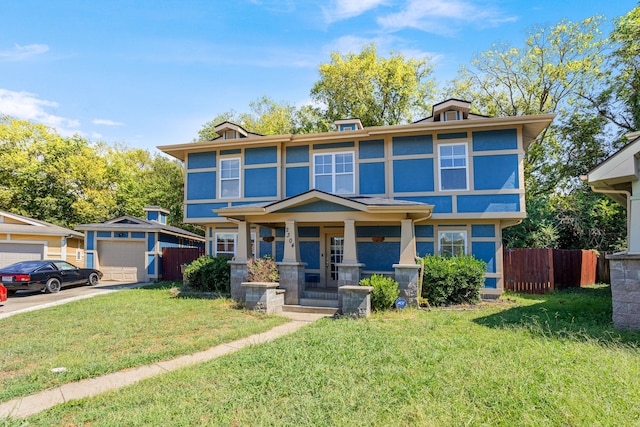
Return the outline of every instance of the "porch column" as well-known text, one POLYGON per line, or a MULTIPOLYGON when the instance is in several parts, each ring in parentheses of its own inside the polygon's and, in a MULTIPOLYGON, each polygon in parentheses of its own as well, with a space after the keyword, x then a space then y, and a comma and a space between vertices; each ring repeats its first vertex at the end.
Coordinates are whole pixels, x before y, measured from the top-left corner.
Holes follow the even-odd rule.
POLYGON ((410 219, 402 219, 401 222, 401 231, 400 254, 399 264, 415 264, 416 246, 413 221, 410 219))
POLYGON ((247 280, 247 262, 251 257, 251 241, 250 224, 245 221, 240 221, 238 224, 238 233, 235 259, 228 261, 231 268, 231 281, 230 285, 231 291, 231 296, 234 300, 242 302, 246 301, 246 289, 241 284, 247 280))
POLYGON ((251 242, 250 223, 241 220, 238 224, 238 234, 235 261, 246 261, 252 257, 251 248, 251 242))
POLYGON ((344 220, 344 241, 342 261, 341 263, 337 265, 338 271, 338 287, 357 285, 358 287, 361 276, 361 270, 363 264, 358 263, 356 237, 355 224, 355 220, 346 219, 348 220, 344 220))
POLYGON ((300 262, 300 255, 298 243, 298 232, 296 222, 293 220, 289 220, 285 222, 285 230, 284 251, 283 262, 291 263, 294 262, 300 262))
POLYGON ((416 254, 416 246, 413 221, 410 219, 402 219, 401 224, 400 258, 398 264, 394 264, 395 274, 395 280, 399 283, 400 296, 406 299, 409 304, 414 305, 418 305, 418 296, 421 291, 419 288, 421 268, 416 262, 415 258, 416 254))
POLYGON ((343 256, 342 263, 349 264, 354 264, 358 262, 357 255, 356 243, 355 220, 344 220, 344 241, 343 256))
POLYGON ((306 263, 301 263, 298 241, 298 233, 296 221, 288 219, 285 223, 285 232, 283 261, 278 264, 280 280, 280 288, 286 289, 284 303, 290 305, 295 305, 299 304, 299 300, 303 295, 305 284, 305 271, 306 263))

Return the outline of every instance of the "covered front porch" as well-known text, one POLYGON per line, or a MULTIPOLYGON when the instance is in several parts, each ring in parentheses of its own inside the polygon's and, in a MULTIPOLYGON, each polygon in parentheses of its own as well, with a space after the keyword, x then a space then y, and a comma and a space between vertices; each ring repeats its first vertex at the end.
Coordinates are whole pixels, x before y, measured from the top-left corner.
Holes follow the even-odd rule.
POLYGON ((260 254, 278 254, 280 277, 280 289, 285 290, 285 304, 294 305, 339 307, 340 287, 358 285, 361 278, 376 273, 393 276, 399 282, 401 293, 410 303, 417 303, 420 267, 416 262, 415 224, 430 218, 434 206, 416 202, 370 197, 342 197, 316 190, 312 190, 277 202, 235 206, 216 210, 216 214, 226 218, 237 225, 237 244, 235 257, 231 262, 231 292, 234 299, 244 302, 246 295, 241 283, 246 281, 246 263, 252 256, 252 226, 260 226, 254 245, 260 245, 260 254))

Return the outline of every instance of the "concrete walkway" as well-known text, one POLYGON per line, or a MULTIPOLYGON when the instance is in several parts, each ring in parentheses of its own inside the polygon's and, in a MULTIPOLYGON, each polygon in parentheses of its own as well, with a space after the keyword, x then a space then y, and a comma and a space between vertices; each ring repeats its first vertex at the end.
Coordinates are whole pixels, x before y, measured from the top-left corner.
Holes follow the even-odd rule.
POLYGON ((158 362, 154 364, 125 370, 114 373, 70 383, 33 395, 16 399, 0 404, 0 420, 7 417, 22 418, 30 416, 59 404, 73 400, 91 396, 130 385, 142 380, 191 365, 211 360, 223 355, 233 353, 247 346, 265 343, 295 331, 327 315, 323 314, 283 312, 282 315, 291 318, 290 322, 273 328, 268 331, 214 347, 194 354, 182 356, 172 360, 158 362))

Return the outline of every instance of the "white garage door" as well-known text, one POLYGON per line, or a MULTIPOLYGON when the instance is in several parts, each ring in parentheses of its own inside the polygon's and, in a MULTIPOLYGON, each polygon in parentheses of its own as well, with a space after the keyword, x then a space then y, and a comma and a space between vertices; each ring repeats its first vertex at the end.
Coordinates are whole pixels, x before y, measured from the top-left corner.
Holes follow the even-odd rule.
POLYGON ((146 248, 144 242, 130 242, 98 241, 98 267, 104 274, 102 280, 110 280, 134 282, 147 281, 146 268, 146 256, 145 252, 146 248))
POLYGON ((44 255, 44 245, 40 244, 26 244, 0 243, 0 268, 20 261, 39 260, 43 259, 44 255))

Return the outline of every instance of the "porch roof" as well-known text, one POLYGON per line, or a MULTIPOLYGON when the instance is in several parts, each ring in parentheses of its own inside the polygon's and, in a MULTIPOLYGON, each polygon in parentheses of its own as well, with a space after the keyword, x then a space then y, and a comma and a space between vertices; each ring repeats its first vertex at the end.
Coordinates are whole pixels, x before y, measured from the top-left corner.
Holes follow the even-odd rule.
POLYGON ((372 220, 378 217, 394 218, 398 219, 409 218, 416 220, 425 220, 430 218, 433 211, 434 206, 420 202, 390 199, 377 197, 355 196, 349 197, 336 195, 315 189, 281 200, 273 202, 265 202, 227 207, 213 211, 220 216, 242 221, 252 218, 262 221, 280 214, 323 214, 326 220, 339 220, 343 217, 358 215, 361 219, 363 214, 371 216, 372 220), (332 214, 332 218, 326 216, 332 214))

